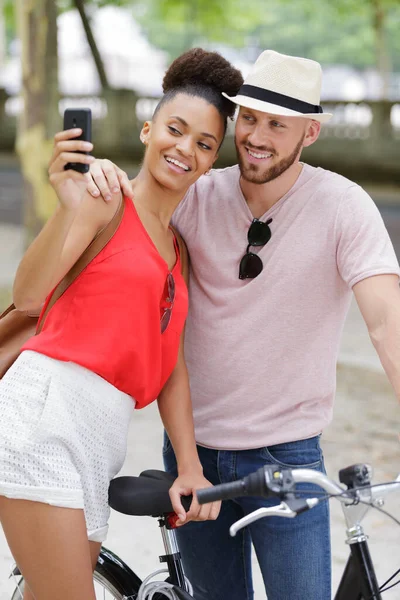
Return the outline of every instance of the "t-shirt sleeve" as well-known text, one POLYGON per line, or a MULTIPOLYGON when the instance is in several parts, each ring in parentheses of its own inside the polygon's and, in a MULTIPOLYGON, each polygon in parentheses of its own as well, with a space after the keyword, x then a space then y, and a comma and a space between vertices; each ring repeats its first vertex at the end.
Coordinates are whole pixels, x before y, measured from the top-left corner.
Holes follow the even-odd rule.
POLYGON ((193 184, 189 189, 184 197, 175 210, 172 216, 171 220, 171 224, 183 235, 182 229, 185 229, 185 225, 190 207, 191 200, 193 200, 195 188, 193 184))
POLYGON ((340 203, 338 210, 335 229, 337 244, 337 264, 339 272, 342 278, 350 288, 363 279, 376 275, 385 274, 395 274, 400 275, 399 265, 390 238, 378 209, 372 199, 361 187, 354 185, 347 189, 340 203))

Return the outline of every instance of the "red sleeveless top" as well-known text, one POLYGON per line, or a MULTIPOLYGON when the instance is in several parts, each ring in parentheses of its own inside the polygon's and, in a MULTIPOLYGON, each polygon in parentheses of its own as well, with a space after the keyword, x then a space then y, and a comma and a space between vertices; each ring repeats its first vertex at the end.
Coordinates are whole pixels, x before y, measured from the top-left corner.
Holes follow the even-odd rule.
MULTIPOLYGON (((181 264, 178 245, 175 239, 177 260, 171 272, 175 281, 175 294, 170 322, 166 330, 161 334, 160 318, 165 307, 168 266, 159 253, 143 225, 131 200, 125 197, 125 211, 119 227, 110 241, 70 286, 49 311, 41 332, 32 338, 23 346, 22 350, 32 350, 63 361, 71 361, 89 369, 135 399, 137 408, 142 408, 156 399, 173 370, 177 360, 180 338, 188 310, 188 296, 186 284, 181 274, 181 264)), ((43 308, 43 313, 50 298, 51 293, 43 308)))

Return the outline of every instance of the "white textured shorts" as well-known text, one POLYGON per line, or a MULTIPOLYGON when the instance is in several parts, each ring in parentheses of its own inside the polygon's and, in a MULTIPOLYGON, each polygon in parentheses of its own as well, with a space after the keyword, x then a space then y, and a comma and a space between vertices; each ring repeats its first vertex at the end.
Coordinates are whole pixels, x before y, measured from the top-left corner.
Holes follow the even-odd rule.
POLYGON ((126 454, 128 426, 135 404, 131 397, 120 391, 96 374, 74 363, 59 361, 32 351, 24 351, 0 382, 0 494, 7 497, 42 502, 61 507, 84 509, 89 540, 102 542, 106 538, 109 518, 108 493, 109 481, 121 470, 126 454))

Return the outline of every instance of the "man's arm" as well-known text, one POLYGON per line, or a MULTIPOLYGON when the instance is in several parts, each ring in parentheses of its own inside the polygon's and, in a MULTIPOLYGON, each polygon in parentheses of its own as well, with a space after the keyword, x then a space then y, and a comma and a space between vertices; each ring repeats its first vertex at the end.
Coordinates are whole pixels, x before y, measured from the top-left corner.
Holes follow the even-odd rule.
POLYGON ((390 381, 399 400, 400 400, 400 294, 399 279, 397 275, 388 274, 373 276, 365 279, 354 285, 353 290, 360 310, 368 328, 369 334, 384 369, 390 381))

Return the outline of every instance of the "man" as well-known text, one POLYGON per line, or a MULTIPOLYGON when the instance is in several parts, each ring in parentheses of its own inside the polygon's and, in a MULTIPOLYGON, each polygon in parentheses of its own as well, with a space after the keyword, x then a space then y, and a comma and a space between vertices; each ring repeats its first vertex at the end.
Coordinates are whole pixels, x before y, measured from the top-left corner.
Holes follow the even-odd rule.
MULTIPOLYGON (((316 62, 267 50, 261 54, 237 96, 231 100, 240 106, 234 135, 239 165, 211 172, 196 183, 175 213, 174 221, 187 243, 191 259, 190 304, 185 350, 190 377, 198 449, 205 477, 215 484, 235 480, 268 463, 324 470, 318 436, 332 418, 337 356, 342 329, 353 291, 389 379, 400 398, 400 316, 399 267, 384 224, 371 198, 356 184, 336 174, 300 162, 301 150, 317 141, 322 123, 331 118, 320 107, 321 67, 316 62)), ((229 525, 247 513, 272 503, 255 498, 245 498, 222 503, 220 516, 215 522, 189 523, 178 532, 186 573, 194 585, 196 600, 241 600, 253 598, 250 556, 251 542, 255 548, 269 600, 331 600, 328 503, 322 503, 316 508, 293 519, 270 518, 259 521, 234 538, 229 537, 229 525)), ((168 471, 177 472, 171 444, 165 439, 164 462, 168 471)), ((106 188, 96 168, 93 174, 104 196, 106 188)), ((116 174, 107 175, 111 186, 116 174)))

